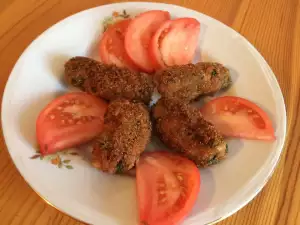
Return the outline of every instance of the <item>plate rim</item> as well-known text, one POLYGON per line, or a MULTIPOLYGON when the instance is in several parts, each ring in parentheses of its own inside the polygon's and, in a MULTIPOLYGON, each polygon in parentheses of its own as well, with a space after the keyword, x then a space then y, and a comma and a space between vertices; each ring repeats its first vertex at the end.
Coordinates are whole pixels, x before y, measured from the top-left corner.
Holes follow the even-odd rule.
MULTIPOLYGON (((257 195, 265 186, 273 174, 282 155, 286 138, 286 122, 287 118, 286 113, 286 108, 282 91, 276 76, 265 59, 260 53, 242 34, 218 20, 199 11, 173 4, 152 2, 121 2, 119 3, 106 4, 86 9, 65 17, 52 25, 37 36, 31 42, 21 54, 15 63, 6 83, 3 94, 1 108, 1 119, 3 131, 4 141, 5 144, 10 157, 13 163, 25 181, 33 190, 40 197, 48 204, 61 212, 82 222, 86 223, 88 221, 84 221, 76 215, 67 212, 63 209, 53 204, 44 196, 39 193, 26 178, 27 177, 16 163, 7 142, 7 132, 4 128, 5 120, 4 116, 5 104, 8 101, 7 96, 8 88, 12 82, 14 72, 15 74, 16 67, 30 49, 41 37, 45 35, 57 25, 67 20, 71 20, 71 18, 88 12, 96 9, 115 6, 121 6, 130 8, 130 7, 138 5, 142 8, 150 5, 163 6, 166 8, 175 7, 196 14, 200 14, 208 19, 218 23, 238 36, 259 61, 268 75, 266 77, 276 86, 272 87, 277 91, 272 93, 277 102, 276 106, 279 110, 282 116, 282 140, 277 144, 276 149, 280 149, 272 161, 272 166, 267 171, 267 176, 264 176, 264 180, 258 184, 256 190, 253 190, 247 199, 241 201, 241 203, 228 213, 218 219, 205 224, 206 225, 214 224, 223 220, 234 214, 254 199, 257 195)), ((264 169, 262 165, 259 170, 252 176, 251 180, 255 178, 264 169)), ((197 224, 193 222, 199 217, 195 216, 190 225, 197 224)))

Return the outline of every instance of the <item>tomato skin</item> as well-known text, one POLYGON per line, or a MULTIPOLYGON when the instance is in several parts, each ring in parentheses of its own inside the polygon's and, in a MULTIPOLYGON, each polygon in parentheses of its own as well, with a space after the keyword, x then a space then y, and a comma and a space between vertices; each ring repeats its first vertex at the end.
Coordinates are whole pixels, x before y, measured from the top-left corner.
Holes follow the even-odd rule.
POLYGON ((162 23, 170 19, 170 14, 166 11, 156 10, 152 10, 140 14, 134 18, 128 27, 127 31, 125 35, 125 49, 128 55, 135 64, 142 70, 150 73, 154 71, 154 66, 152 65, 148 50, 151 39, 153 35, 162 23))
POLYGON ((259 106, 252 102, 243 98, 233 96, 217 97, 204 105, 200 110, 205 119, 211 122, 224 136, 231 137, 250 139, 255 140, 259 140, 272 141, 276 139, 272 122, 266 112, 262 110, 259 106))
POLYGON ((149 50, 149 54, 155 69, 161 69, 167 67, 165 66, 182 65, 187 64, 192 62, 198 42, 200 31, 200 23, 196 19, 192 18, 178 18, 180 19, 171 20, 164 22, 155 33, 152 38, 150 44, 149 50))
POLYGON ((134 71, 138 71, 138 68, 134 63, 129 57, 126 52, 124 46, 124 34, 126 31, 131 21, 131 19, 126 19, 117 22, 109 27, 104 33, 101 39, 99 46, 99 51, 100 57, 103 63, 108 64, 114 64, 119 67, 125 67, 134 71))
POLYGON ((68 93, 55 99, 46 106, 40 113, 36 122, 36 134, 41 154, 44 155, 52 154, 58 151, 64 150, 67 148, 74 147, 89 141, 103 130, 104 116, 107 108, 107 104, 105 101, 83 92, 71 92, 73 93, 68 93))
POLYGON ((154 152, 149 152, 142 155, 136 169, 137 191, 139 210, 139 216, 140 224, 157 225, 172 225, 177 224, 183 220, 192 209, 196 201, 200 188, 200 172, 194 163, 187 159, 177 154, 168 152, 158 151, 154 152))

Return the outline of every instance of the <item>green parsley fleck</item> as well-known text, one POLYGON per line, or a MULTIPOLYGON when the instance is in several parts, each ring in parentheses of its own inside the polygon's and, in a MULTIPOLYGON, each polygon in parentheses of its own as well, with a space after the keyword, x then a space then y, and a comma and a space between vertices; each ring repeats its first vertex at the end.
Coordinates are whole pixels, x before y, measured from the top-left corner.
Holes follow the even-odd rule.
POLYGON ((122 161, 119 161, 119 162, 116 167, 116 173, 122 173, 123 171, 123 166, 122 161))
POLYGON ((211 73, 212 76, 216 76, 217 74, 217 73, 216 69, 213 69, 211 73))
POLYGON ((219 159, 218 161, 216 154, 213 158, 208 161, 208 166, 217 164, 218 162, 219 164, 219 159))

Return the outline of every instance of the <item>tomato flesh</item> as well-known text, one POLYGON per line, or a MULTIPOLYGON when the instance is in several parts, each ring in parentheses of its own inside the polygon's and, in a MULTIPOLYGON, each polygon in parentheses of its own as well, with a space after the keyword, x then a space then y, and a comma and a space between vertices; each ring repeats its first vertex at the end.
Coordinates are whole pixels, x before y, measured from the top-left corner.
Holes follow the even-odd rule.
POLYGON ((134 18, 128 27, 127 31, 125 35, 125 48, 127 53, 134 63, 144 71, 149 72, 154 72, 154 67, 151 62, 149 54, 149 45, 152 37, 161 24, 166 21, 170 19, 170 15, 169 12, 157 10, 152 10, 141 14, 134 18))
POLYGON ((193 162, 177 154, 166 152, 158 151, 146 153, 141 157, 137 165, 136 171, 138 203, 139 207, 139 216, 140 224, 157 225, 171 225, 176 224, 182 221, 192 209, 196 201, 200 188, 200 172, 193 162))
POLYGON ((118 22, 110 26, 104 33, 99 46, 100 57, 103 63, 110 64, 114 64, 119 67, 124 67, 128 68, 132 70, 137 70, 138 68, 137 67, 132 61, 127 54, 124 47, 124 34, 126 31, 131 21, 131 19, 127 19, 119 21, 118 22))
POLYGON ((98 98, 82 92, 74 92, 66 94, 55 99, 44 108, 39 115, 36 124, 36 134, 41 154, 45 155, 54 153, 89 141, 102 131, 103 127, 104 117, 107 107, 106 102, 98 98))
POLYGON ((190 18, 180 18, 173 20, 167 21, 161 25, 152 38, 150 44, 149 52, 152 62, 156 69, 160 69, 166 67, 166 66, 181 65, 187 64, 192 62, 198 42, 200 31, 200 23, 196 19, 190 18))
POLYGON ((242 98, 238 97, 230 96, 220 97, 213 100, 204 105, 200 110, 206 120, 210 121, 224 136, 231 137, 236 137, 248 139, 252 139, 265 140, 270 141, 275 140, 274 129, 271 121, 266 112, 265 112, 259 107, 254 103, 242 98))

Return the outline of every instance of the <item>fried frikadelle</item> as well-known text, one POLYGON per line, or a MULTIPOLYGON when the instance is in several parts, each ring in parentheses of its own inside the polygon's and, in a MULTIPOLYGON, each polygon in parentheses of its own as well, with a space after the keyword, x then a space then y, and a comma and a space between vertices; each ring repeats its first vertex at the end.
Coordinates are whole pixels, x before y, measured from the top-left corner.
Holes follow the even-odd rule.
POLYGON ((105 172, 112 173, 125 173, 134 167, 141 153, 145 150, 146 146, 150 140, 152 130, 151 125, 149 112, 146 106, 142 103, 135 103, 128 100, 121 99, 110 102, 104 120, 104 127, 103 131, 94 141, 92 156, 92 162, 93 166, 105 172))
POLYGON ((159 71, 154 75, 157 88, 162 97, 169 98, 174 98, 178 99, 182 101, 189 102, 196 99, 202 95, 212 94, 222 89, 227 88, 231 84, 231 80, 229 70, 221 64, 217 63, 205 62, 198 62, 200 63, 193 64, 181 65, 169 67, 164 70, 159 71))
POLYGON ((225 158, 227 151, 227 145, 224 140, 223 136, 219 133, 213 125, 205 120, 198 109, 186 103, 180 101, 161 98, 152 109, 152 114, 154 118, 154 124, 156 132, 164 144, 172 150, 179 152, 196 163, 200 167, 206 167, 216 163, 225 158))
POLYGON ((97 96, 109 101, 120 98, 125 98, 129 100, 135 100, 147 104, 151 101, 151 97, 154 90, 154 84, 151 77, 148 74, 135 72, 125 68, 120 68, 115 65, 108 65, 86 57, 82 57, 76 56, 65 63, 65 78, 67 82, 73 86, 81 89, 86 92, 97 96))

